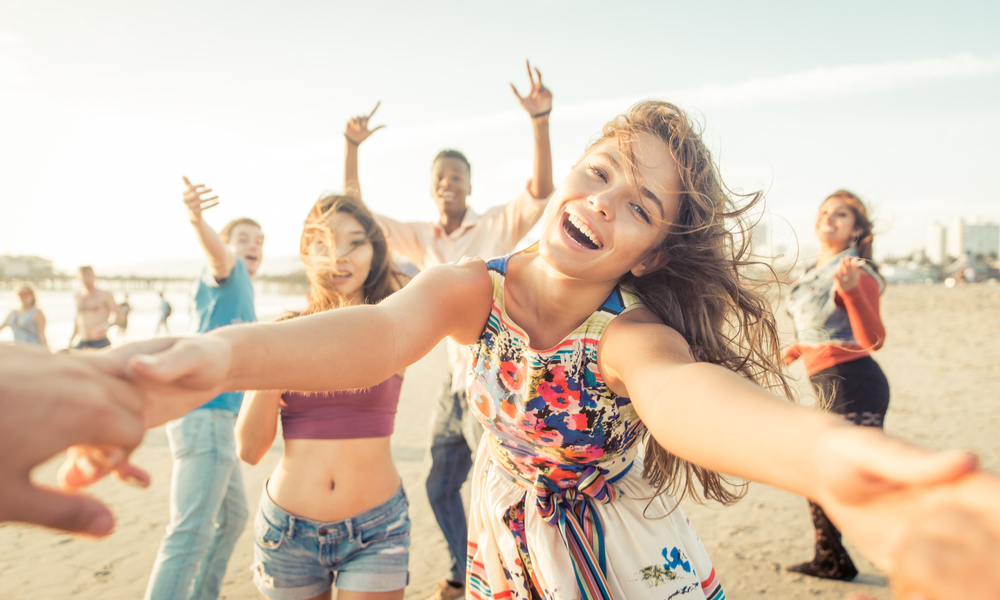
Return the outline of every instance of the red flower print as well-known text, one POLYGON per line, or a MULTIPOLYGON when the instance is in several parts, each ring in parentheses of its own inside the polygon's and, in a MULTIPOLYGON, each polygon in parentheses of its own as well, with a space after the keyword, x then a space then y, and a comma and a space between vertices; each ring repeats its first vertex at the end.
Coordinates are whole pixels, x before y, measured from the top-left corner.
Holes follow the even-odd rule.
POLYGON ((509 361, 502 361, 500 369, 500 377, 507 390, 513 392, 520 391, 523 385, 523 376, 519 369, 520 364, 509 361))

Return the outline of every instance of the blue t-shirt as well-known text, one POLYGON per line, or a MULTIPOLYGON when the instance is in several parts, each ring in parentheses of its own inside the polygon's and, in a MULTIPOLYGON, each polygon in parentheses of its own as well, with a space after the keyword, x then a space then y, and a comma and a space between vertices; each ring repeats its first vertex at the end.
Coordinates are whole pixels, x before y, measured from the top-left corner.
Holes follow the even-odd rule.
MULTIPOLYGON (((217 283, 210 270, 206 268, 194 289, 197 333, 205 333, 223 326, 256 321, 254 306, 254 292, 250 276, 242 259, 237 257, 235 265, 227 279, 221 284, 217 283)), ((238 414, 243 398, 243 391, 235 391, 221 394, 200 408, 222 408, 238 414)))

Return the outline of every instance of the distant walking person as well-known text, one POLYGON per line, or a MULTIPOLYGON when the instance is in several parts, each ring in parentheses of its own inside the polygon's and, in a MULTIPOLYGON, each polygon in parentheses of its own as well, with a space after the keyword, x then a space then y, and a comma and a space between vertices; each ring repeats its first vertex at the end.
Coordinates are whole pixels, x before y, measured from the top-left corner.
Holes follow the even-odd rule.
MULTIPOLYGON (((235 445, 234 427, 243 398, 243 392, 226 392, 186 415, 167 424, 166 431, 173 458, 169 523, 156 558, 145 595, 146 599, 161 600, 186 599, 210 600, 218 597, 229 559, 246 522, 248 511, 243 482, 235 445)), ((194 289, 197 331, 201 333, 232 324, 256 321, 252 279, 262 260, 263 233, 258 223, 248 218, 234 219, 217 234, 202 218, 202 211, 218 204, 217 196, 206 197, 212 191, 201 184, 193 185, 185 178, 184 201, 190 222, 209 263, 194 289)))
POLYGON ((159 292, 160 302, 160 318, 156 328, 155 335, 160 335, 161 329, 165 331, 168 336, 171 335, 167 321, 172 313, 172 308, 169 302, 165 298, 165 291, 159 292))
POLYGON ((15 344, 39 345, 47 349, 47 341, 45 335, 46 320, 44 314, 37 306, 37 292, 30 283, 21 283, 14 288, 21 304, 21 309, 13 309, 4 322, 0 323, 0 332, 5 327, 10 327, 13 332, 15 344))
POLYGON ((118 332, 119 340, 120 341, 124 340, 127 330, 129 313, 131 309, 127 293, 124 296, 123 302, 118 304, 122 314, 122 319, 118 326, 119 330, 118 332))
POLYGON ((96 277, 91 266, 80 266, 77 278, 83 284, 83 289, 76 292, 75 297, 77 312, 74 324, 74 329, 69 344, 71 348, 79 350, 84 349, 101 349, 111 345, 107 332, 112 326, 120 323, 123 318, 121 311, 112 294, 95 287, 96 277), (80 340, 74 347, 73 342, 80 335, 80 340), (114 320, 109 322, 110 316, 114 316, 114 320))
MULTIPOLYGON (((885 375, 869 354, 882 346, 886 335, 879 311, 879 302, 884 283, 872 260, 873 231, 866 206, 857 196, 847 190, 838 190, 821 204, 814 228, 820 247, 818 262, 793 284, 787 299, 788 311, 794 322, 798 342, 785 351, 786 365, 801 357, 811 382, 820 399, 830 402, 829 410, 860 426, 882 428, 889 401, 889 386, 885 375)), ((816 537, 815 556, 812 561, 788 567, 787 570, 826 579, 851 580, 859 573, 842 543, 840 531, 834 526, 819 505, 809 501, 816 537)))

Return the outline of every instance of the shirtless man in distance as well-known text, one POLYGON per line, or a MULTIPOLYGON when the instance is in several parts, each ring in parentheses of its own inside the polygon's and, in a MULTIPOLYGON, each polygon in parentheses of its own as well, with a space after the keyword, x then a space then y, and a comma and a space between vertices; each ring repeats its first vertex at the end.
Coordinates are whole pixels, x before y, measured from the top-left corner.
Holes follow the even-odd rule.
POLYGON ((111 343, 107 336, 108 330, 114 325, 121 324, 124 320, 124 316, 119 306, 111 293, 95 288, 96 277, 91 266, 81 266, 77 277, 85 287, 75 293, 75 299, 77 310, 73 332, 69 345, 73 349, 98 349, 108 347, 111 343), (73 342, 79 333, 81 341, 74 346, 73 342), (109 323, 109 317, 114 314, 114 321, 109 323))

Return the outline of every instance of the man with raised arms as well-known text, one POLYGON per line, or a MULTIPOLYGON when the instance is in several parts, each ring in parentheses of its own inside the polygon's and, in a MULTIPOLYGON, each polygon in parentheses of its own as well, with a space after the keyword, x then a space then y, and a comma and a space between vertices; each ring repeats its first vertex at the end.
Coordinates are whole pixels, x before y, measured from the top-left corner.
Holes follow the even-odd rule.
MULTIPOLYGON (((465 203, 471 192, 471 164, 458 150, 443 149, 434 159, 431 170, 430 194, 440 212, 437 222, 401 222, 382 215, 376 215, 392 251, 402 254, 420 269, 457 261, 464 257, 494 257, 512 252, 520 240, 538 221, 553 190, 551 153, 549 137, 549 117, 552 106, 552 93, 542 85, 540 71, 527 65, 531 90, 523 97, 511 86, 522 107, 530 115, 534 133, 534 154, 533 175, 525 191, 508 204, 495 207, 480 215, 465 203)), ((426 484, 430 504, 447 543, 451 560, 448 574, 435 590, 431 600, 453 600, 465 596, 465 576, 467 524, 460 490, 467 477, 483 431, 469 410, 465 384, 469 350, 448 340, 450 379, 432 413, 431 469, 426 484)), ((367 128, 372 114, 349 120, 346 130, 345 193, 360 195, 358 172, 358 149, 361 143, 381 127, 367 128)))
MULTIPOLYGON (((146 599, 169 600, 177 598, 215 599, 218 595, 231 553, 249 515, 240 467, 235 446, 234 427, 244 392, 225 392, 188 414, 167 424, 166 431, 174 461, 170 497, 170 521, 160 547, 146 591, 146 599)), ((262 261, 263 234, 259 223, 247 218, 232 220, 218 233, 202 219, 202 212, 218 204, 218 199, 202 184, 193 185, 185 176, 184 201, 190 222, 207 259, 207 266, 194 290, 197 332, 203 333, 228 325, 256 321, 252 279, 262 261)))
POLYGON ((126 319, 111 293, 95 288, 96 277, 91 266, 80 266, 77 277, 83 286, 74 296, 77 311, 69 347, 77 350, 105 348, 112 345, 106 333, 111 327, 122 323, 126 319), (74 347, 73 342, 80 335, 80 340, 74 347), (113 321, 109 322, 111 315, 115 315, 113 321))

